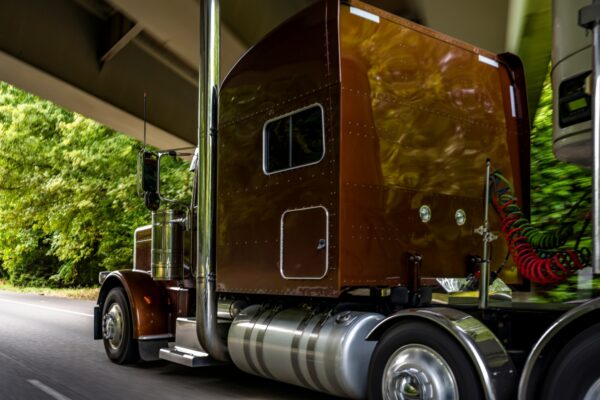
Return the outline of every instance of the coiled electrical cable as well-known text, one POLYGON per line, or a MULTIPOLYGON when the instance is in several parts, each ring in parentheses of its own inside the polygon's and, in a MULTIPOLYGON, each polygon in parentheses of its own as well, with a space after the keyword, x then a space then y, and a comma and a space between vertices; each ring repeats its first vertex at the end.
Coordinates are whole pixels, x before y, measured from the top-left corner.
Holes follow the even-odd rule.
MULTIPOLYGON (((559 229, 548 232, 542 231, 532 225, 522 212, 514 197, 510 183, 497 170, 492 177, 493 183, 492 204, 501 217, 501 229, 516 265, 522 275, 533 282, 541 284, 553 284, 561 282, 578 270, 587 266, 590 260, 590 249, 559 249, 573 233, 573 222, 566 223, 559 229)), ((576 205, 580 205, 580 200, 576 205)))

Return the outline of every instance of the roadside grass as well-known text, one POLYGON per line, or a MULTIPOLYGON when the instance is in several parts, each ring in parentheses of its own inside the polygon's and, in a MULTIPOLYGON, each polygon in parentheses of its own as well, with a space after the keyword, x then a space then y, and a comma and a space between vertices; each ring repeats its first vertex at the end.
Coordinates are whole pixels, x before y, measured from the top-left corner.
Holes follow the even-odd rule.
POLYGON ((59 288, 37 287, 24 287, 14 286, 7 282, 0 280, 0 291, 6 291, 35 294, 39 295, 86 300, 96 300, 99 293, 99 287, 85 288, 59 288))

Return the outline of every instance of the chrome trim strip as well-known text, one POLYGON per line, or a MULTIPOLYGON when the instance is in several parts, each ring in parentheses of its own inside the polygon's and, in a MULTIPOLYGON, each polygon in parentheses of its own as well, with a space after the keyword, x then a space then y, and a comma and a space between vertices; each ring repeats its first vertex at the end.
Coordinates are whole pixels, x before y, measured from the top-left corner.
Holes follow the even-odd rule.
POLYGON ((152 225, 150 224, 142 226, 141 226, 135 229, 134 234, 134 235, 138 233, 139 231, 151 229, 152 227, 152 225))
POLYGON ((326 388, 326 385, 323 381, 324 376, 320 376, 317 370, 317 366, 318 362, 316 348, 320 333, 324 323, 328 317, 328 313, 323 313, 320 318, 315 324, 311 332, 306 345, 305 355, 306 359, 306 366, 310 377, 318 390, 328 393, 333 393, 326 388))
POLYGON ((567 312, 560 317, 547 329, 534 346, 527 359, 521 375, 519 383, 518 400, 528 400, 528 394, 530 379, 536 365, 538 359, 546 346, 554 337, 559 331, 574 321, 588 313, 600 308, 600 298, 595 298, 572 309, 567 312))
POLYGON ((252 357, 251 345, 253 344, 252 339, 252 334, 256 328, 256 325, 261 317, 265 311, 264 309, 260 308, 252 317, 248 322, 253 328, 245 330, 242 344, 243 348, 243 354, 244 360, 248 366, 251 371, 257 375, 260 375, 260 371, 257 366, 252 357))
MULTIPOLYGON (((592 268, 595 275, 600 274, 600 24, 596 20, 593 25, 592 33, 593 39, 593 77, 594 81, 593 86, 594 97, 593 102, 593 133, 592 144, 593 148, 592 165, 592 210, 591 214, 592 224, 592 268)), ((600 4, 598 0, 594 0, 593 3, 596 8, 600 4)))
POLYGON ((136 270, 137 268, 137 261, 136 263, 137 257, 137 243, 145 242, 147 241, 151 241, 151 239, 140 241, 139 242, 136 240, 137 234, 140 231, 147 230, 152 228, 152 225, 146 225, 138 227, 134 231, 134 237, 133 244, 134 242, 133 251, 133 268, 131 269, 136 270))
POLYGON ((280 274, 283 279, 290 280, 308 279, 313 280, 319 280, 324 278, 328 274, 329 260, 329 213, 326 207, 319 205, 321 206, 315 206, 293 209, 289 209, 283 212, 280 221, 280 258, 279 263, 280 274), (326 243, 325 244, 325 266, 324 273, 320 276, 315 277, 308 276, 304 277, 300 276, 286 276, 283 269, 283 257, 284 235, 284 218, 287 213, 303 211, 317 208, 322 208, 325 212, 325 222, 326 226, 325 239, 326 243))
POLYGON ((350 13, 363 18, 379 24, 380 20, 379 16, 361 9, 354 7, 350 7, 350 13))
POLYGON ((325 123, 325 116, 324 107, 319 103, 314 103, 309 105, 270 119, 264 123, 262 133, 262 167, 264 175, 271 175, 304 167, 317 164, 321 162, 325 158, 326 150, 325 123), (275 171, 268 172, 266 167, 266 126, 271 122, 285 118, 316 106, 320 107, 321 112, 322 134, 323 151, 321 157, 317 161, 292 167, 275 171))
POLYGON ((484 56, 480 54, 478 57, 479 62, 486 64, 495 68, 499 68, 499 63, 495 60, 488 57, 484 56))
POLYGON ((138 336, 137 340, 145 341, 148 340, 160 340, 169 339, 173 339, 176 337, 172 334, 155 334, 153 335, 138 336))
MULTIPOLYGON (((271 323, 279 311, 280 310, 276 307, 263 313, 264 318, 261 322, 259 327, 257 328, 255 323, 256 336, 253 343, 254 351, 258 366, 261 372, 261 375, 271 379, 276 379, 269 369, 269 364, 265 360, 265 337, 271 323)), ((278 365, 271 365, 271 367, 277 369, 278 365)))
POLYGON ((302 368, 300 362, 300 354, 302 350, 300 346, 302 335, 306 332, 306 328, 310 322, 313 316, 312 313, 307 313, 296 328, 291 344, 291 364, 294 374, 301 386, 307 387, 311 387, 310 383, 309 383, 302 372, 302 368))
POLYGON ((480 379, 486 400, 512 400, 515 377, 516 371, 511 359, 501 343, 496 337, 483 323, 472 316, 456 309, 441 307, 424 309, 411 309, 403 310, 384 319, 367 335, 367 340, 375 340, 388 327, 403 319, 412 318, 426 319, 447 331, 458 341, 471 359, 480 379))
POLYGON ((509 88, 510 93, 511 109, 511 116, 514 118, 516 118, 517 114, 516 113, 516 106, 515 93, 515 89, 513 85, 510 85, 509 88))

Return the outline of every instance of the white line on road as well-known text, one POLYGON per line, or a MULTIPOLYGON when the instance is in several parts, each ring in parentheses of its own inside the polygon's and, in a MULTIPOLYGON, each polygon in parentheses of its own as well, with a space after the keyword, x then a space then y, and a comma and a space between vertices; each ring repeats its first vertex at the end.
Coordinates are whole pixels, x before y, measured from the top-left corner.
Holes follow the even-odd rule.
POLYGON ((67 397, 58 392, 52 388, 44 384, 37 380, 33 379, 28 379, 28 382, 39 389, 47 394, 57 400, 69 400, 71 399, 67 397))
POLYGON ((54 311, 66 313, 76 315, 88 317, 93 318, 93 314, 89 314, 73 311, 57 308, 28 303, 0 298, 0 301, 10 303, 28 306, 54 311))

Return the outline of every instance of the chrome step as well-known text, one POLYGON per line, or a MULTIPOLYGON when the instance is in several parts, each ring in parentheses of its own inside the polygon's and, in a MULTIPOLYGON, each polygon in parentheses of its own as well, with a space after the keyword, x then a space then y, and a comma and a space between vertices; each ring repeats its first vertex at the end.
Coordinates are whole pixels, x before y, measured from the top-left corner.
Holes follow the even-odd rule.
POLYGON ((187 318, 181 317, 176 319, 175 336, 175 348, 181 348, 188 349, 193 352, 207 354, 199 342, 196 327, 196 318, 187 318))
POLYGON ((177 318, 176 323, 176 329, 175 342, 168 347, 159 349, 159 358, 175 363, 190 367, 200 367, 216 365, 222 365, 223 363, 213 359, 202 347, 198 340, 196 328, 196 318, 177 318))
POLYGON ((159 358, 175 363, 189 367, 199 367, 217 365, 223 364, 211 358, 206 352, 200 352, 176 346, 160 349, 159 358))

